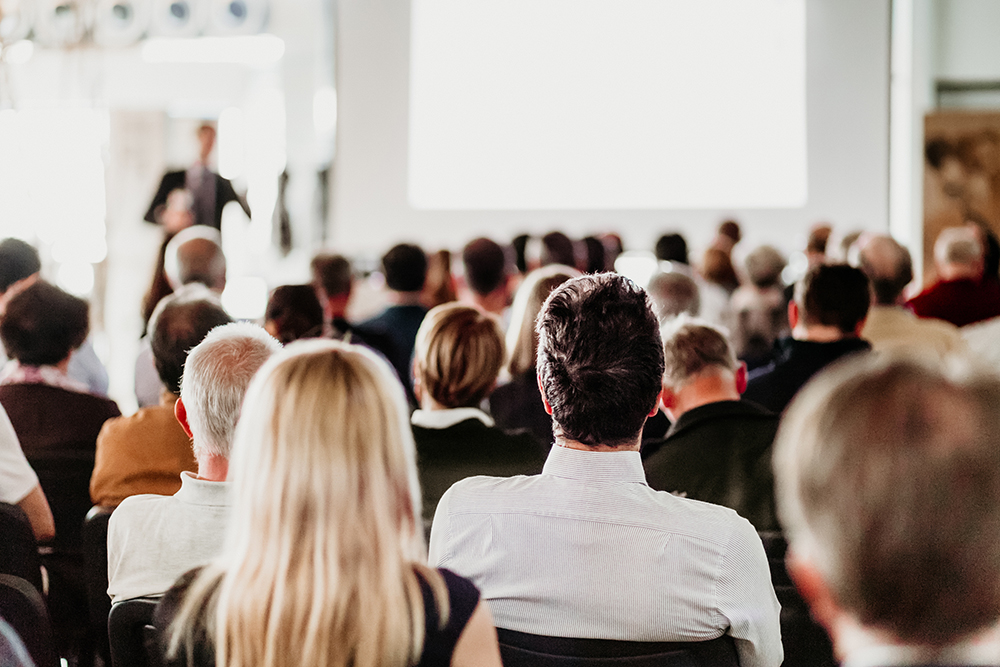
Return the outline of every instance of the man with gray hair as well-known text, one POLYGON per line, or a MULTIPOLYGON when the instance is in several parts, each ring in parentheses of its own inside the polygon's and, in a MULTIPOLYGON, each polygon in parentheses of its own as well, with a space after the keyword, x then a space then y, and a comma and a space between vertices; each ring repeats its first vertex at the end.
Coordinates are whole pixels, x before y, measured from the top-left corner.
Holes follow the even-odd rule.
POLYGON ((1000 316, 1000 284, 995 280, 983 280, 984 264, 984 251, 978 230, 970 225, 943 229, 935 242, 934 255, 938 281, 908 301, 908 305, 918 317, 942 319, 959 327, 1000 316))
POLYGON ((932 665, 997 664, 997 625, 1000 620, 1000 377, 963 368, 924 365, 910 358, 867 356, 848 361, 817 376, 791 404, 778 435, 774 460, 779 514, 789 542, 787 567, 816 619, 827 628, 843 665, 932 665))
POLYGON ((737 361, 731 345, 723 332, 714 326, 682 315, 662 329, 665 363, 661 399, 663 407, 674 422, 664 438, 645 442, 642 452, 647 481, 652 488, 681 494, 687 497, 729 507, 751 522, 758 531, 780 530, 774 511, 773 478, 770 464, 771 448, 778 425, 778 416, 753 403, 740 400, 747 383, 746 365, 737 361))
POLYGON ((698 316, 700 309, 700 298, 699 287, 692 278, 679 271, 669 271, 659 270, 650 278, 647 289, 652 308, 661 324, 682 313, 692 316, 698 316))
POLYGON ((876 351, 893 351, 917 354, 930 354, 942 358, 951 354, 969 352, 956 325, 933 318, 918 318, 904 306, 903 291, 913 278, 912 263, 909 251, 888 235, 864 235, 858 240, 860 269, 869 277, 872 295, 872 303, 861 334, 862 338, 868 340, 876 351))
POLYGON ((280 344, 260 327, 249 323, 232 323, 215 328, 190 353, 185 364, 180 398, 176 402, 175 416, 191 440, 198 467, 197 475, 187 472, 181 474, 181 489, 172 496, 140 495, 127 498, 111 516, 108 535, 109 594, 113 601, 162 594, 186 571, 210 561, 220 550, 229 512, 227 476, 230 450, 244 395, 253 376, 269 357, 280 349, 280 344))

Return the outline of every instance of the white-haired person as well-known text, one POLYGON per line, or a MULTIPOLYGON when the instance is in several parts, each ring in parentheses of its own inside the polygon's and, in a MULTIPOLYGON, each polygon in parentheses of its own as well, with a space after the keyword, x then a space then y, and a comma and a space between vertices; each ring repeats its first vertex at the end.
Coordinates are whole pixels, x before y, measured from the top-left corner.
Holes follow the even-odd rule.
POLYGON ((366 349, 334 341, 311 340, 293 343, 264 367, 250 386, 237 430, 230 477, 233 488, 232 516, 223 551, 210 565, 186 575, 166 594, 154 617, 167 665, 250 667, 341 667, 475 666, 501 667, 499 651, 491 616, 472 583, 447 571, 426 567, 414 447, 403 389, 388 365, 366 349))
POLYGON ((206 564, 219 553, 230 512, 228 469, 236 425, 245 393, 255 373, 282 346, 261 327, 248 323, 231 323, 215 327, 186 356, 180 390, 174 409, 177 420, 190 438, 197 465, 197 475, 182 471, 180 489, 173 495, 140 494, 131 496, 122 501, 110 518, 108 536, 109 594, 113 601, 163 594, 180 575, 194 567, 206 564))

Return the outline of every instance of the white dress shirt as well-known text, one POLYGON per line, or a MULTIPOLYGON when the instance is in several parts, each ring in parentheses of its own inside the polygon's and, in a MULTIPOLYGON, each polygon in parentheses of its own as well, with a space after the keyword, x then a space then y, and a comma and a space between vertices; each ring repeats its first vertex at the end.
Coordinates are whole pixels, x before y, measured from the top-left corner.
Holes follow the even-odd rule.
POLYGON ((778 667, 783 659, 779 622, 779 606, 772 587, 766 555, 753 526, 730 509, 653 490, 646 483, 638 451, 605 452, 578 451, 554 445, 541 475, 506 478, 472 477, 457 483, 441 498, 433 523, 430 541, 430 564, 448 568, 474 581, 489 604, 497 627, 547 636, 642 641, 703 641, 728 633, 734 638, 742 667, 778 667))

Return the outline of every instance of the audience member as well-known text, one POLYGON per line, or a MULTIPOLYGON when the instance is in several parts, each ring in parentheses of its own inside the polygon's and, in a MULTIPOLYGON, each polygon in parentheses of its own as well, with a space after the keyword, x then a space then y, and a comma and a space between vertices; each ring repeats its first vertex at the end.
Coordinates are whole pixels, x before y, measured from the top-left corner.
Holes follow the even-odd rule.
POLYGON ((405 388, 411 403, 415 404, 410 373, 410 367, 416 333, 427 311, 421 303, 421 293, 425 285, 427 270, 427 257, 419 246, 408 244, 397 244, 382 257, 382 264, 390 305, 380 314, 358 325, 357 328, 362 337, 374 336, 386 339, 389 344, 388 349, 381 350, 392 364, 405 388))
MULTIPOLYGON (((171 238, 164 251, 164 274, 172 292, 178 290, 183 286, 198 283, 221 295, 226 283, 226 261, 221 244, 221 236, 219 231, 201 224, 183 230, 171 238)), ((141 342, 135 365, 134 386, 139 408, 158 405, 164 388, 155 367, 148 334, 141 342)))
POLYGON ((516 292, 511 311, 511 320, 506 337, 507 360, 506 371, 509 381, 494 390, 489 399, 489 411, 499 427, 508 432, 526 429, 540 442, 549 445, 552 441, 552 419, 544 409, 536 375, 536 356, 538 339, 535 327, 535 321, 544 301, 552 290, 568 280, 580 275, 576 269, 561 265, 552 265, 530 272, 516 292))
POLYGON ((312 285, 282 285, 272 291, 265 310, 264 329, 283 344, 302 338, 322 337, 323 333, 324 317, 323 309, 312 285))
POLYGON ((582 239, 581 243, 585 251, 584 273, 598 273, 607 271, 613 268, 606 260, 607 255, 604 245, 600 239, 594 236, 587 236, 582 239))
MULTIPOLYGON (((0 315, 4 311, 6 302, 20 290, 38 280, 41 267, 41 262, 37 249, 22 240, 14 238, 7 238, 0 242, 0 315)), ((95 352, 91 339, 88 337, 71 355, 66 375, 86 385, 89 392, 102 397, 108 396, 109 380, 107 371, 95 352)), ((0 347, 0 366, 7 361, 7 354, 0 347)))
POLYGON ((413 413, 411 420, 417 451, 425 526, 429 527, 441 495, 455 482, 474 475, 505 476, 540 473, 544 459, 544 449, 529 433, 507 434, 495 426, 493 420, 477 407, 493 389, 505 358, 503 334, 495 318, 474 308, 456 303, 435 307, 425 317, 416 337, 414 360, 414 386, 420 408, 413 413))
POLYGON ((935 355, 939 358, 956 353, 966 353, 968 349, 957 327, 944 321, 930 318, 918 318, 904 306, 903 291, 913 278, 912 261, 908 250, 889 236, 875 235, 860 240, 858 256, 860 267, 870 280, 872 293, 872 303, 861 336, 870 342, 875 351, 896 351, 935 355))
POLYGON ((942 319, 959 327, 1000 316, 1000 281, 983 281, 984 262, 982 245, 977 230, 970 226, 945 228, 939 235, 934 245, 934 257, 938 280, 906 303, 918 317, 942 319))
POLYGON ((25 457, 6 412, 0 407, 0 502, 18 506, 25 512, 37 541, 46 542, 55 536, 55 526, 51 510, 36 474, 25 457))
POLYGON ((756 248, 747 255, 744 264, 749 285, 761 290, 768 289, 783 289, 782 273, 787 265, 784 255, 778 250, 772 246, 764 245, 756 248))
POLYGON ((782 412, 802 385, 820 369, 843 356, 871 349, 869 343, 859 338, 869 308, 870 298, 868 280, 860 270, 846 265, 819 264, 812 267, 796 286, 794 299, 789 303, 788 316, 792 331, 791 337, 780 339, 775 361, 751 374, 744 397, 776 413, 782 412))
POLYGON ((192 453, 190 438, 175 417, 176 404, 180 395, 182 376, 189 351, 200 343, 211 329, 231 321, 214 294, 198 283, 183 287, 160 302, 151 321, 151 347, 156 373, 162 384, 159 404, 141 408, 132 415, 107 421, 97 438, 96 460, 90 483, 90 496, 95 505, 116 506, 129 496, 140 494, 171 495, 181 489, 181 473, 197 469, 197 462, 192 453))
POLYGON ((328 327, 326 336, 341 339, 354 329, 347 318, 347 312, 353 290, 353 270, 350 260, 339 254, 321 252, 313 257, 311 263, 312 283, 323 309, 325 322, 328 327))
POLYGON ((738 359, 746 362, 749 371, 767 365, 774 360, 774 342, 789 332, 786 303, 783 290, 782 273, 786 265, 784 256, 772 246, 762 246, 747 254, 745 265, 748 282, 737 289, 733 294, 730 302, 733 315, 732 342, 738 359))
POLYGON ((810 230, 807 240, 805 252, 809 267, 827 262, 827 247, 833 230, 831 225, 824 223, 817 223, 810 230))
POLYGON ((682 235, 678 233, 669 233, 660 237, 656 243, 655 248, 655 253, 657 260, 662 261, 676 262, 686 266, 689 264, 688 255, 688 250, 686 241, 682 235))
POLYGON ((258 326, 246 322, 217 326, 191 350, 184 365, 181 395, 176 401, 176 420, 190 439, 189 444, 197 461, 197 475, 187 471, 179 473, 180 487, 173 495, 134 495, 125 499, 111 516, 108 531, 108 552, 109 594, 114 602, 130 598, 154 596, 164 593, 180 575, 195 567, 206 565, 220 552, 228 521, 230 501, 227 478, 233 437, 246 389, 254 375, 270 356, 281 349, 280 344, 258 326))
POLYGON ((722 331, 707 324, 683 316, 663 328, 665 368, 661 403, 674 422, 663 439, 644 442, 642 452, 647 481, 652 488, 732 508, 751 522, 758 531, 780 530, 775 514, 771 454, 771 448, 778 425, 777 416, 752 403, 739 399, 747 384, 746 366, 737 361, 733 350, 722 331))
POLYGON ((644 291, 616 273, 576 277, 551 292, 538 319, 538 374, 546 408, 553 416, 556 440, 540 476, 501 479, 479 476, 458 482, 440 500, 431 533, 430 561, 471 578, 489 603, 500 628, 548 636, 653 641, 690 641, 732 635, 743 667, 777 667, 782 660, 777 604, 762 544, 751 524, 729 509, 652 490, 647 486, 638 449, 644 422, 657 408, 664 366, 660 333, 644 291))
POLYGON ((472 302, 483 310, 501 317, 506 313, 512 298, 512 282, 504 249, 498 244, 488 238, 477 238, 467 244, 463 249, 462 258, 465 280, 472 302))
POLYGON ((717 285, 725 290, 727 294, 731 294, 739 285, 739 281, 729 255, 720 249, 712 247, 705 251, 700 269, 700 273, 704 280, 710 284, 717 285))
POLYGON ((817 377, 790 406, 777 437, 775 469, 779 513, 789 541, 788 568, 817 620, 828 629, 843 665, 944 665, 993 664, 997 658, 996 629, 1000 616, 1000 382, 994 374, 979 374, 965 369, 924 366, 914 361, 872 355, 848 362, 817 377))
POLYGON ((719 224, 716 236, 712 242, 711 246, 721 250, 731 257, 732 249, 739 243, 742 238, 741 228, 736 220, 728 219, 719 224))
POLYGON ((425 285, 423 289, 421 301, 427 309, 457 300, 457 289, 451 267, 451 253, 447 250, 441 250, 427 255, 427 267, 425 285))
POLYGON ((574 245, 572 241, 568 236, 561 232, 553 231, 543 236, 541 240, 541 251, 540 266, 547 266, 553 264, 558 264, 568 266, 577 267, 576 255, 574 245))
POLYGON ((678 271, 672 271, 660 270, 651 277, 647 289, 652 308, 659 321, 663 323, 683 313, 693 316, 698 316, 700 308, 700 298, 698 286, 692 278, 678 271))
POLYGON ((232 503, 230 526, 221 555, 209 565, 182 578, 160 603, 154 618, 169 665, 205 666, 217 664, 256 665, 448 665, 455 667, 501 667, 500 656, 489 612, 472 583, 447 571, 424 566, 423 532, 419 529, 420 503, 413 444, 404 396, 387 365, 362 348, 332 341, 296 342, 269 362, 252 382, 236 432, 231 465, 232 503))
POLYGON ((165 297, 174 292, 165 273, 165 254, 173 235, 168 233, 164 237, 159 249, 152 279, 148 288, 142 299, 141 308, 143 322, 142 337, 146 336, 149 330, 149 322, 158 303, 165 297))

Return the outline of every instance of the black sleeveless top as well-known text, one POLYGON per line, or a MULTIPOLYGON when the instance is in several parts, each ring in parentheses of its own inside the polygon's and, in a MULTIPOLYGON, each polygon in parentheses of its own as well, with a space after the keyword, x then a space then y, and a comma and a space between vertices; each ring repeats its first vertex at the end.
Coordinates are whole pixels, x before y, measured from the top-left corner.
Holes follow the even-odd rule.
MULTIPOLYGON (((448 622, 443 628, 439 628, 439 616, 431 588, 422 577, 418 577, 423 597, 425 613, 425 637, 422 655, 415 667, 448 667, 457 641, 479 602, 479 591, 470 581, 446 569, 437 569, 444 579, 448 592, 450 608, 448 622)), ((157 629, 158 648, 160 653, 158 663, 167 667, 215 667, 214 647, 202 630, 197 632, 193 652, 193 662, 189 664, 184 646, 173 660, 166 660, 167 637, 165 631, 177 613, 185 593, 200 570, 196 569, 184 574, 165 595, 157 606, 154 615, 154 624, 157 629)))

